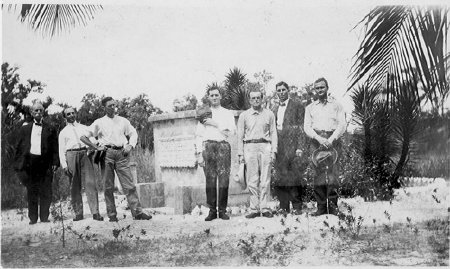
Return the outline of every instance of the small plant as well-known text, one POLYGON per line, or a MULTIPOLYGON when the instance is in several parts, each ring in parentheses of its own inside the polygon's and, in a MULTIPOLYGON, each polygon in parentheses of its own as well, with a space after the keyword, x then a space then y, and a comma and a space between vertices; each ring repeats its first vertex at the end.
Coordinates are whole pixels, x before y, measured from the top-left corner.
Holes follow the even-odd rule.
POLYGON ((247 265, 253 266, 270 265, 274 266, 279 265, 284 266, 288 265, 288 256, 290 252, 290 247, 286 241, 284 237, 290 232, 289 228, 286 228, 281 236, 276 237, 272 234, 262 239, 258 240, 255 235, 251 235, 248 239, 240 239, 238 245, 237 245, 241 251, 244 256, 247 257, 247 265))

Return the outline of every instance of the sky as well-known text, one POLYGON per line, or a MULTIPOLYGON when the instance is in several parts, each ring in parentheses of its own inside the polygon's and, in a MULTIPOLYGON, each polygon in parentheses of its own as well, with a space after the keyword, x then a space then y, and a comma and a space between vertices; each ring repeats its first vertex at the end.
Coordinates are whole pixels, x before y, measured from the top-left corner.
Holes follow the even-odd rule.
POLYGON ((283 81, 300 87, 323 76, 329 80, 330 93, 343 103, 347 113, 351 113, 352 107, 347 88, 353 59, 363 35, 361 26, 355 28, 373 6, 364 2, 334 1, 309 2, 305 1, 211 1, 147 1, 143 4, 123 4, 105 5, 86 26, 78 26, 67 32, 51 38, 44 38, 17 20, 18 13, 2 9, 2 61, 18 66, 22 81, 33 79, 41 81, 47 85, 44 92, 58 101, 79 107, 82 97, 87 93, 110 95, 115 98, 134 97, 141 93, 147 94, 154 105, 166 111, 172 111, 174 99, 192 93, 199 99, 203 96, 207 85, 214 81, 222 82, 230 68, 237 67, 246 74, 248 79, 255 81, 254 74, 266 70, 275 78, 268 83, 268 91, 274 91, 276 82, 283 81))

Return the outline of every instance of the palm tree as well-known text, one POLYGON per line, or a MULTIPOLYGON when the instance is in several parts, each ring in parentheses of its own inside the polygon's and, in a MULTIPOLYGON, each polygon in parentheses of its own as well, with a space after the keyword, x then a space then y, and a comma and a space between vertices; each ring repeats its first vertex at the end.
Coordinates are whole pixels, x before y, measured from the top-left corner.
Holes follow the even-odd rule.
POLYGON ((226 73, 224 84, 225 88, 223 94, 222 102, 222 106, 228 109, 237 110, 244 110, 249 108, 249 103, 247 91, 245 86, 247 82, 246 74, 242 73, 240 69, 236 67, 232 68, 227 75, 226 73))
MULTIPOLYGON (((52 37, 56 34, 69 30, 77 25, 86 25, 89 20, 93 19, 95 13, 103 7, 99 5, 84 5, 62 4, 22 4, 19 17, 21 21, 27 23, 33 30, 41 32, 43 36, 48 36, 52 37)), ((8 10, 17 9, 17 5, 8 5, 8 10)))
MULTIPOLYGON (((402 6, 381 6, 373 9, 360 23, 365 23, 366 33, 358 51, 355 55, 356 59, 352 68, 349 90, 359 82, 366 82, 369 88, 379 89, 385 88, 388 96, 394 94, 394 89, 399 87, 405 80, 418 84, 422 84, 424 94, 433 107, 443 109, 441 100, 448 97, 449 85, 446 79, 446 72, 445 49, 447 40, 448 26, 447 8, 437 7, 402 6), (391 82, 390 78, 397 78, 391 82)), ((420 96, 420 88, 416 88, 417 96, 420 96)))

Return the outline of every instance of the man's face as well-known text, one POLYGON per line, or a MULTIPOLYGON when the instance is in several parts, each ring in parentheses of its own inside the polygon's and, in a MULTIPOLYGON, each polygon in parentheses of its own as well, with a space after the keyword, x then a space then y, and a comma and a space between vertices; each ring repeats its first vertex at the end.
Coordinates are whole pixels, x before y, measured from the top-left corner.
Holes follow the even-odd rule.
POLYGON ((65 117, 68 123, 74 123, 76 119, 76 114, 74 109, 72 108, 67 108, 64 113, 65 113, 65 117))
POLYGON ((250 102, 251 106, 255 109, 259 109, 261 107, 262 99, 262 93, 260 92, 250 92, 249 98, 250 96, 250 102))
POLYGON ((41 121, 43 116, 44 110, 43 106, 40 104, 36 104, 32 106, 31 111, 32 117, 38 122, 40 122, 41 121))
POLYGON ((212 107, 221 105, 220 104, 221 99, 221 95, 218 89, 213 90, 209 91, 208 98, 212 107))
POLYGON ((328 89, 325 82, 324 81, 320 81, 314 84, 314 89, 316 93, 320 100, 326 98, 328 89))
POLYGON ((287 100, 289 95, 289 89, 284 86, 285 85, 281 85, 276 88, 276 90, 277 94, 281 102, 283 102, 287 100))
POLYGON ((105 110, 108 117, 113 117, 115 115, 116 111, 117 104, 115 100, 111 100, 107 102, 106 102, 105 106, 105 110))

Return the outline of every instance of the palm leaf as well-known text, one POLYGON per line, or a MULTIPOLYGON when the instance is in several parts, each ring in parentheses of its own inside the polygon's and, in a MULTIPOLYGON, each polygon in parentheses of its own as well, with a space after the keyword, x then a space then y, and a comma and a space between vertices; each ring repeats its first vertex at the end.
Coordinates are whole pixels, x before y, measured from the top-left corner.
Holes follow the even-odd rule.
POLYGON ((386 88, 390 74, 398 78, 395 82, 394 87, 388 88, 388 92, 393 88, 398 88, 403 81, 421 81, 427 96, 435 107, 439 105, 438 100, 448 93, 448 83, 445 77, 445 68, 444 53, 448 27, 447 8, 435 7, 400 6, 381 6, 373 9, 360 23, 365 23, 366 29, 366 34, 355 56, 355 61, 352 67, 350 84, 349 89, 362 81, 366 82, 368 87, 376 89, 386 88))
MULTIPOLYGON (((53 36, 69 30, 78 25, 86 25, 89 20, 93 19, 94 15, 97 11, 102 9, 102 6, 98 5, 84 5, 62 4, 22 4, 19 18, 23 23, 27 23, 33 30, 41 32, 43 36, 53 36)), ((12 8, 11 4, 8 9, 12 8)))

